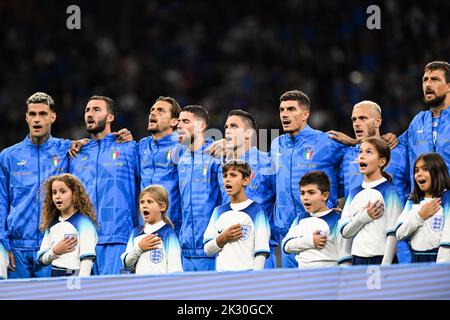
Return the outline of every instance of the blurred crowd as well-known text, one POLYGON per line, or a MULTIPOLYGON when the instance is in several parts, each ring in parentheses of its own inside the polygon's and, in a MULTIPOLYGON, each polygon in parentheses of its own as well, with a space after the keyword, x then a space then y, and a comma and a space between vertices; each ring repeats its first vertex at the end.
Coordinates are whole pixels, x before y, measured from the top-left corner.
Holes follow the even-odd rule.
POLYGON ((449 2, 436 0, 416 2, 397 0, 381 2, 381 30, 369 30, 365 23, 369 15, 365 9, 375 1, 293 0, 274 1, 258 0, 234 1, 223 0, 211 1, 186 0, 168 1, 62 1, 0 0, 0 127, 0 150, 22 140, 27 132, 24 116, 26 98, 36 91, 48 92, 55 100, 58 118, 51 131, 55 137, 78 138, 86 136, 83 120, 86 99, 95 94, 111 96, 116 102, 119 113, 114 129, 125 127, 131 130, 136 140, 146 136, 148 110, 159 95, 173 96, 183 105, 198 104, 205 106, 210 112, 212 127, 222 129, 229 109, 241 108, 254 114, 260 128, 280 128, 278 117, 279 95, 287 90, 300 89, 310 96, 312 104, 310 126, 323 130, 337 129, 352 134, 350 118, 352 104, 367 99, 378 102, 383 109, 384 132, 402 133, 422 105, 421 79, 424 65, 431 60, 448 60, 450 37, 448 25, 449 2), (66 7, 73 3, 81 8, 81 30, 68 30, 66 7))

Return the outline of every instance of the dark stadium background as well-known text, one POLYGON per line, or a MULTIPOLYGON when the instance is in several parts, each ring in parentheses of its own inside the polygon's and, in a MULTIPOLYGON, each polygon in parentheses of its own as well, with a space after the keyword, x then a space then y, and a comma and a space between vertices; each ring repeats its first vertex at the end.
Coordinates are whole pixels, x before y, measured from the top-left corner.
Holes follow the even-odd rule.
POLYGON ((278 98, 285 90, 302 89, 312 100, 311 126, 323 130, 337 129, 352 134, 350 115, 352 104, 363 99, 378 101, 383 110, 384 130, 400 134, 421 107, 421 78, 424 65, 431 60, 448 60, 450 49, 449 23, 450 1, 429 0, 425 1, 324 1, 289 0, 283 1, 189 1, 56 1, 0 0, 0 149, 21 141, 28 132, 24 118, 26 98, 36 91, 48 92, 55 100, 58 118, 52 130, 53 136, 71 138, 86 136, 82 120, 85 102, 93 94, 108 95, 115 99, 119 110, 119 116, 114 129, 125 127, 131 129, 136 140, 145 136, 149 108, 159 95, 174 96, 182 105, 202 104, 210 111, 213 127, 222 128, 228 111, 233 108, 241 108, 254 113, 261 128, 279 128, 278 98), (81 30, 67 30, 66 25, 66 7, 74 3, 81 7, 81 30), (370 30, 366 27, 367 7, 377 3, 381 9, 381 30, 370 30))

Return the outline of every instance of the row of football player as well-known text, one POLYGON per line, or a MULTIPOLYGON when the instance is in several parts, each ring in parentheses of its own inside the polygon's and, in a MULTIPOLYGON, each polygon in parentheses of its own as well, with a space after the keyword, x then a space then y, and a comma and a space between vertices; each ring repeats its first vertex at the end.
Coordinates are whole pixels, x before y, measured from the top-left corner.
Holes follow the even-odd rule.
MULTIPOLYGON (((70 141, 50 137, 50 128, 56 117, 53 100, 46 94, 38 93, 28 99, 26 118, 31 133, 23 141, 2 151, 0 158, 1 171, 0 238, 10 257, 10 277, 29 277, 43 275, 43 270, 35 261, 42 236, 38 229, 41 204, 38 197, 41 181, 50 176, 69 171, 81 180, 93 204, 100 227, 94 269, 94 274, 111 274, 120 272, 120 254, 124 252, 131 230, 138 225, 135 202, 139 181, 141 190, 151 184, 161 184, 168 190, 170 205, 168 214, 172 220, 181 243, 183 266, 186 271, 213 270, 215 261, 206 255, 203 249, 203 235, 214 208, 230 200, 221 182, 221 162, 204 152, 211 144, 204 135, 209 123, 209 115, 202 106, 187 106, 182 110, 174 98, 160 97, 150 110, 149 125, 150 136, 141 140, 138 146, 133 141, 120 144, 111 132, 111 124, 114 120, 114 102, 107 97, 95 96, 88 100, 85 111, 85 122, 92 139, 82 148, 78 157, 69 161, 66 154, 70 141)), ((323 133, 308 126, 307 121, 310 114, 310 100, 304 93, 295 90, 284 93, 280 98, 280 118, 285 134, 273 140, 270 154, 259 151, 255 144, 256 121, 252 115, 242 110, 231 111, 225 125, 226 144, 224 148, 231 152, 231 156, 247 160, 253 171, 246 195, 264 207, 271 226, 270 255, 264 267, 276 267, 274 249, 286 235, 292 222, 306 211, 300 200, 299 179, 308 172, 319 168, 329 176, 331 181, 329 204, 333 208, 339 195, 348 198, 351 189, 361 185, 362 179, 356 159, 361 146, 347 147, 331 138, 347 143, 359 143, 363 137, 380 136, 381 108, 374 102, 364 101, 355 105, 352 116, 356 139, 351 139, 338 132, 323 133)), ((399 138, 401 144, 392 149, 391 160, 386 170, 393 178, 394 185, 404 204, 409 194, 414 177, 412 164, 420 154, 433 151, 441 154, 448 165, 449 158, 448 137, 449 65, 444 62, 432 62, 426 66, 423 79, 424 102, 431 110, 423 111, 416 116, 405 133, 399 138)), ((292 256, 283 254, 282 267, 296 266, 292 256)))

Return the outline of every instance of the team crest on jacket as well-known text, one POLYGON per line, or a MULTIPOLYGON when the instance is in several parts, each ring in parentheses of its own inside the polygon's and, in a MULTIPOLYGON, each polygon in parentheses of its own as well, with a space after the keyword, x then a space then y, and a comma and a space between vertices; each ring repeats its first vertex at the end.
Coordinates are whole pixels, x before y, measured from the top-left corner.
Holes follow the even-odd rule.
POLYGON ((165 156, 166 160, 170 160, 171 159, 173 155, 173 151, 172 150, 168 150, 165 154, 165 156))
POLYGON ((117 149, 113 149, 111 152, 111 158, 114 160, 118 159, 119 155, 119 151, 117 149))
POLYGON ((149 253, 151 262, 155 263, 156 264, 161 262, 163 258, 163 253, 161 249, 153 249, 152 251, 151 249, 149 253))
POLYGON ((57 156, 59 155, 53 155, 51 159, 51 162, 52 166, 57 166, 61 161, 59 157, 57 156))
POLYGON ((246 225, 242 225, 241 228, 241 232, 242 230, 243 236, 239 239, 243 241, 244 241, 248 239, 249 239, 251 230, 251 226, 246 225))
POLYGON ((207 175, 208 169, 208 163, 207 163, 203 165, 202 170, 202 175, 205 176, 207 175))
POLYGON ((437 232, 442 231, 444 224, 444 217, 441 215, 434 215, 431 219, 430 224, 433 231, 437 232))
POLYGON ((313 156, 314 150, 313 146, 311 145, 305 145, 304 148, 303 152, 303 156, 305 160, 311 160, 313 156))

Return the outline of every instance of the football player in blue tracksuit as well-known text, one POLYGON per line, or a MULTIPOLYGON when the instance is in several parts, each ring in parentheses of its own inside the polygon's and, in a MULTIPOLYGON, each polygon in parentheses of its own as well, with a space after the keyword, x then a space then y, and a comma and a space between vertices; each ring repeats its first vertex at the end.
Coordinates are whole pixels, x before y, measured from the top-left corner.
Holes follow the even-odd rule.
MULTIPOLYGON (((244 160, 250 165, 252 172, 250 182, 246 188, 245 193, 248 198, 262 205, 269 220, 271 230, 270 247, 270 255, 265 262, 264 268, 277 268, 277 262, 275 254, 275 248, 278 242, 274 225, 273 216, 276 192, 275 187, 275 175, 272 169, 270 159, 267 153, 258 150, 255 145, 257 125, 253 115, 242 110, 233 110, 229 112, 225 126, 225 131, 226 149, 232 154, 228 157, 244 160)), ((223 183, 222 166, 220 166, 218 174, 218 180, 221 191, 222 199, 222 204, 230 203, 230 199, 223 183)))
MULTIPOLYGON (((300 214, 305 212, 300 200, 300 194, 299 183, 300 179, 305 173, 316 170, 321 170, 329 176, 331 183, 331 191, 328 203, 329 207, 334 209, 337 205, 338 191, 338 181, 337 168, 345 151, 345 146, 329 138, 328 134, 318 130, 313 129, 306 124, 310 113, 310 104, 308 96, 299 90, 285 92, 280 98, 280 117, 285 134, 278 137, 272 141, 270 153, 272 161, 276 171, 276 203, 274 220, 278 235, 282 240, 286 235, 294 219, 300 214)), ((297 264, 294 253, 287 255, 282 251, 282 267, 296 268, 297 264)))
POLYGON ((180 114, 177 132, 180 138, 180 143, 184 144, 187 148, 178 160, 178 167, 179 185, 181 198, 182 222, 179 237, 182 250, 183 271, 202 271, 215 270, 215 259, 207 256, 203 249, 203 236, 214 208, 221 204, 220 190, 217 179, 217 175, 220 164, 220 160, 214 158, 204 151, 212 141, 205 141, 205 131, 208 127, 209 121, 209 114, 202 106, 191 105, 183 108, 180 114))
MULTIPOLYGON (((381 109, 375 102, 369 101, 362 101, 354 105, 351 118, 355 135, 358 140, 372 136, 380 137, 380 127, 382 122, 381 109)), ((409 167, 408 163, 407 148, 400 144, 391 151, 391 159, 385 171, 393 177, 393 183, 403 205, 405 204, 410 192, 409 167)), ((360 187, 363 181, 363 176, 360 172, 357 160, 360 150, 360 144, 347 148, 341 163, 341 168, 339 172, 339 177, 340 193, 343 193, 346 200, 350 192, 350 190, 360 187)), ((400 263, 407 263, 411 262, 411 254, 406 241, 399 241, 397 245, 397 256, 400 263)))
MULTIPOLYGON (((423 100, 426 106, 429 110, 419 112, 414 118, 407 129, 399 138, 400 143, 408 148, 409 162, 412 165, 420 154, 431 152, 435 152, 440 154, 444 159, 450 171, 450 68, 450 64, 442 61, 434 61, 426 64, 422 81, 422 87, 424 96, 423 100)), ((410 178, 411 188, 414 184, 414 172, 412 166, 410 168, 410 178)))
POLYGON ((0 240, 8 252, 10 263, 8 278, 50 277, 52 268, 42 266, 37 262, 36 257, 43 235, 39 230, 41 211, 41 184, 50 176, 66 172, 68 165, 67 153, 72 141, 55 138, 50 135, 51 127, 56 118, 53 99, 45 93, 37 92, 28 98, 26 102, 27 108, 26 119, 29 129, 29 134, 23 141, 3 150, 0 155, 0 240))
POLYGON ((131 232, 138 224, 137 202, 139 182, 139 164, 137 143, 133 141, 122 143, 115 142, 115 137, 111 132, 111 124, 114 120, 114 103, 111 98, 100 96, 93 96, 88 100, 84 117, 87 131, 91 133, 92 138, 81 150, 78 156, 70 161, 70 172, 77 176, 84 185, 90 197, 97 215, 99 225, 98 236, 98 243, 96 249, 96 259, 93 270, 93 274, 119 274, 121 270, 121 263, 120 256, 125 250, 131 232))
POLYGON ((138 146, 139 149, 141 189, 142 190, 149 185, 156 184, 164 186, 168 192, 170 205, 169 207, 168 216, 174 225, 175 232, 178 234, 181 226, 181 218, 180 197, 178 183, 178 174, 176 164, 171 160, 175 156, 179 156, 182 149, 185 149, 178 142, 178 133, 173 131, 177 127, 179 114, 181 109, 177 101, 170 97, 166 97, 160 96, 151 108, 149 117, 148 130, 151 135, 140 140, 138 146))

